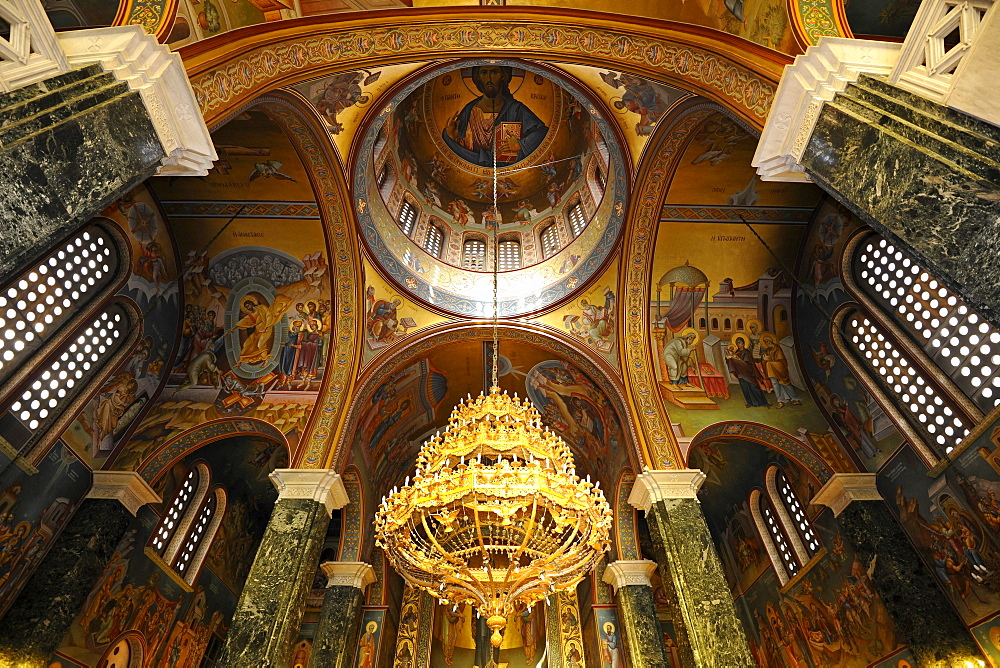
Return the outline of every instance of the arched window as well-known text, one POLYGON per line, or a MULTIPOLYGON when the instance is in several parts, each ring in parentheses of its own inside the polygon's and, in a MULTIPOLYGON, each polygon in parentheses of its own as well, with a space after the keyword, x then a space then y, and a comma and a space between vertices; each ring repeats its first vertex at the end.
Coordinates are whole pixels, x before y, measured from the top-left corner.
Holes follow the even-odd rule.
POLYGON ((737 330, 743 331, 744 327, 744 320, 741 318, 737 318, 736 325, 737 330))
MULTIPOLYGON (((410 236, 413 231, 417 217, 417 209, 409 200, 404 199, 401 206, 398 221, 400 227, 405 235, 410 236)), ((437 253, 432 254, 437 255, 437 253)))
POLYGON ((983 413, 988 413, 1000 402, 1000 333, 958 296, 923 269, 901 250, 876 233, 859 237, 852 247, 849 287, 877 320, 889 320, 905 332, 915 345, 920 348, 983 413))
POLYGON ((778 466, 771 466, 766 470, 765 478, 767 491, 780 521, 800 562, 805 564, 819 551, 820 543, 810 521, 795 492, 783 471, 778 466))
POLYGON ((392 159, 387 159, 377 177, 379 193, 384 201, 388 201, 396 181, 394 164, 392 159))
POLYGON ((705 329, 707 324, 706 319, 702 317, 702 318, 699 319, 699 328, 701 329, 705 329))
POLYGON ((207 465, 199 462, 189 470, 149 541, 147 549, 161 561, 163 566, 174 570, 189 584, 193 583, 225 512, 226 502, 225 491, 220 486, 211 487, 211 474, 207 465))
POLYGON ((435 257, 439 257, 444 244, 444 234, 440 227, 431 223, 427 229, 427 234, 424 245, 424 249, 431 255, 435 257))
POLYGON ((833 339, 835 348, 854 369, 859 378, 874 395, 886 413, 897 418, 897 423, 915 445, 926 444, 939 456, 950 452, 968 433, 975 420, 970 418, 969 409, 976 409, 956 401, 953 394, 941 390, 948 381, 944 378, 935 378, 927 372, 925 365, 916 361, 916 352, 901 344, 890 330, 853 308, 844 307, 834 316, 833 339))
POLYGON ((732 328, 732 322, 730 318, 726 318, 724 321, 724 329, 727 330, 731 330, 732 328))
POLYGON ((781 585, 785 584, 798 573, 802 566, 780 521, 771 499, 759 489, 755 489, 751 492, 749 504, 759 535, 773 565, 781 585))
POLYGON ((57 335, 66 324, 73 329, 72 321, 80 322, 86 315, 88 305, 113 291, 122 271, 120 245, 107 229, 99 225, 91 225, 73 236, 16 278, 0 292, 0 384, 9 379, 19 370, 25 370, 27 361, 48 343, 60 339, 57 335))
POLYGON ((462 267, 468 269, 476 271, 484 271, 486 264, 486 241, 480 238, 467 238, 463 244, 462 261, 462 267))
POLYGON ((543 258, 546 259, 556 254, 560 247, 559 231, 555 224, 551 223, 541 231, 539 235, 543 258))
POLYGON ((712 321, 712 329, 714 330, 718 330, 719 328, 719 322, 718 318, 712 318, 711 323, 712 321))
POLYGON ((499 242, 497 250, 498 254, 498 271, 506 271, 520 269, 522 262, 520 241, 516 239, 507 239, 499 242))
POLYGON ((569 208, 567 215, 571 232, 574 238, 580 235, 586 226, 587 222, 582 206, 578 201, 569 208))

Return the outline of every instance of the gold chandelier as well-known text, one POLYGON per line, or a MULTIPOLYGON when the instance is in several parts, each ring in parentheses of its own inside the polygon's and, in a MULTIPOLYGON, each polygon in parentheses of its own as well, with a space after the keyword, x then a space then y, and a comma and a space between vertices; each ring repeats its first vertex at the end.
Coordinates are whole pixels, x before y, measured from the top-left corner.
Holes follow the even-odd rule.
MULTIPOLYGON (((599 486, 576 476, 572 455, 564 440, 543 425, 539 413, 528 400, 510 396, 499 389, 497 364, 498 354, 497 235, 494 226, 492 383, 489 392, 459 403, 453 410, 445 430, 425 442, 417 458, 415 477, 384 498, 375 518, 376 541, 399 574, 411 585, 423 588, 445 605, 471 604, 492 630, 491 645, 499 648, 508 617, 559 591, 574 587, 597 563, 608 548, 612 512, 599 486)), ((493 204, 497 207, 497 165, 494 145, 493 204)))

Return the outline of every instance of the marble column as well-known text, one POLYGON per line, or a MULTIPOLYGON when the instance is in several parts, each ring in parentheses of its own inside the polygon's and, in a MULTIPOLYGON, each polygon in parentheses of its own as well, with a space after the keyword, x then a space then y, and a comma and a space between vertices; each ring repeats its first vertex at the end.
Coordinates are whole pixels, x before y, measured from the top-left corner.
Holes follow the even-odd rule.
POLYGON ((310 469, 277 469, 269 475, 279 494, 253 564, 244 585, 218 666, 228 668, 283 668, 289 664, 323 543, 333 510, 344 506, 349 500, 339 475, 332 470, 310 469))
POLYGON ((700 470, 659 470, 642 472, 637 478, 629 498, 629 503, 645 512, 661 577, 665 584, 672 584, 690 644, 695 666, 754 666, 753 660, 742 624, 737 616, 735 606, 697 496, 705 476, 700 470))
POLYGON ((356 651, 365 588, 375 580, 374 570, 369 564, 362 562, 331 562, 323 562, 320 566, 327 579, 327 587, 314 636, 308 668, 350 668, 356 651))
POLYGON ((92 486, 86 497, 27 582, 0 623, 0 657, 14 665, 29 667, 49 665, 49 660, 86 600, 139 508, 146 503, 158 503, 160 499, 144 480, 135 472, 94 471, 92 486))
POLYGON ((624 636, 630 667, 635 668, 666 668, 670 666, 666 651, 662 629, 659 622, 650 577, 656 570, 656 563, 649 560, 619 560, 609 565, 605 571, 603 580, 614 587, 620 625, 619 640, 624 636))
POLYGON ((877 489, 875 474, 834 474, 813 499, 812 503, 830 507, 833 511, 843 536, 853 548, 859 561, 869 569, 873 588, 880 596, 905 643, 921 666, 978 666, 984 657, 953 606, 936 582, 877 489))

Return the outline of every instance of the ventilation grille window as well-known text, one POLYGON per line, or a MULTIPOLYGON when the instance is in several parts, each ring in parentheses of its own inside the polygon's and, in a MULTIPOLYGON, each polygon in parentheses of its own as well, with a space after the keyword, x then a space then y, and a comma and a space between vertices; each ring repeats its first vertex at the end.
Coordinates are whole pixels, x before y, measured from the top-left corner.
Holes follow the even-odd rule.
POLYGON ((409 201, 404 200, 401 207, 399 218, 399 224, 404 234, 410 236, 414 228, 417 217, 417 210, 409 201))
POLYGON ((762 513, 766 527, 771 536, 775 546, 781 558, 783 564, 789 576, 792 577, 799 571, 800 565, 782 529, 774 512, 762 497, 762 513))
POLYGON ((986 414, 1000 403, 1000 333, 962 300, 884 238, 874 235, 859 245, 854 257, 854 273, 860 286, 884 312, 909 333, 935 363, 986 414))
POLYGON ((120 307, 114 306, 95 319, 51 362, 39 372, 10 407, 11 413, 26 427, 32 431, 37 430, 66 406, 102 365, 103 359, 113 354, 124 338, 130 321, 120 307))
POLYGON ((84 305, 109 284, 117 271, 117 253, 113 242, 107 232, 95 226, 82 232, 50 254, 0 294, 0 379, 6 377, 46 341, 84 305))
POLYGON ((540 234, 540 238, 542 253, 545 259, 551 257, 557 253, 559 249, 559 232, 557 227, 553 224, 544 229, 540 234))
POLYGON ((434 225, 428 227, 427 237, 425 243, 425 250, 431 255, 435 257, 439 257, 443 246, 443 240, 444 236, 441 229, 434 225))
POLYGON ((213 518, 217 509, 217 493, 213 492, 209 494, 208 498, 188 531, 187 539, 182 546, 175 561, 175 569, 183 575, 187 573, 193 562, 199 546, 206 537, 213 518))
POLYGON ((481 271, 485 270, 486 258, 486 244, 483 240, 477 239, 468 239, 464 242, 462 261, 462 267, 470 270, 481 271))
POLYGON ((570 208, 568 216, 573 237, 576 237, 580 235, 586 226, 586 219, 582 207, 578 202, 570 208))
POLYGON ((856 348, 862 360, 868 367, 873 377, 888 395, 898 398, 901 410, 908 416, 908 421, 925 435, 927 442, 935 444, 947 454, 970 432, 968 427, 952 405, 942 397, 936 386, 888 336, 867 317, 855 312, 846 319, 846 335, 856 348))
POLYGON ((498 244, 499 271, 507 271, 521 268, 521 249, 519 241, 512 240, 502 241, 498 244))
POLYGON ((804 510, 783 471, 777 470, 775 480, 776 488, 794 526, 794 530, 798 533, 810 557, 814 556, 820 548, 820 543, 804 510))
POLYGON ((152 545, 155 552, 162 557, 170 544, 171 538, 179 526, 186 511, 191 504, 198 485, 198 469, 192 469, 185 478, 173 501, 161 521, 152 539, 152 545))

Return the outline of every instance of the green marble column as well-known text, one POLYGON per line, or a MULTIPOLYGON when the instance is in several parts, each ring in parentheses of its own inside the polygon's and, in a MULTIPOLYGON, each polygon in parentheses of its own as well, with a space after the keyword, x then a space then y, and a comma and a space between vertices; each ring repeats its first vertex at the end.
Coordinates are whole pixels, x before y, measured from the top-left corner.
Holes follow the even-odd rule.
POLYGON ((905 643, 920 666, 978 666, 983 657, 976 643, 953 606, 939 586, 877 490, 875 474, 835 474, 816 495, 812 503, 829 507, 833 510, 842 534, 853 548, 859 561, 870 568, 872 585, 881 598, 905 643))
POLYGON ((87 496, 25 585, 0 623, 0 658, 14 665, 29 668, 48 666, 53 653, 82 607, 139 508, 146 503, 159 502, 159 498, 138 474, 132 472, 93 472, 93 484, 87 496))
POLYGON ((314 636, 308 668, 350 668, 356 651, 365 587, 374 580, 374 572, 371 566, 362 562, 325 562, 320 566, 327 578, 327 587, 314 636))
POLYGON ((697 470, 645 471, 638 477, 628 500, 632 505, 645 511, 661 576, 665 583, 673 583, 696 667, 731 667, 755 665, 742 624, 737 616, 735 606, 697 496, 706 475, 697 470))
POLYGON ((225 668, 284 668, 289 664, 332 511, 347 504, 348 496, 339 475, 328 470, 278 469, 269 476, 278 490, 279 496, 241 594, 218 666, 225 668))
POLYGON ((633 668, 670 668, 662 630, 658 617, 650 579, 656 568, 656 563, 648 560, 620 560, 609 565, 602 579, 614 587, 620 625, 619 640, 624 636, 629 665, 633 668))

